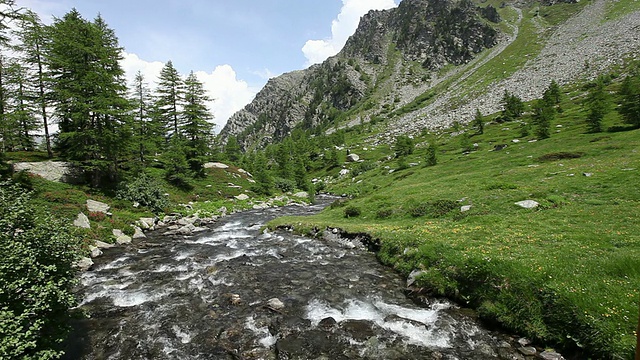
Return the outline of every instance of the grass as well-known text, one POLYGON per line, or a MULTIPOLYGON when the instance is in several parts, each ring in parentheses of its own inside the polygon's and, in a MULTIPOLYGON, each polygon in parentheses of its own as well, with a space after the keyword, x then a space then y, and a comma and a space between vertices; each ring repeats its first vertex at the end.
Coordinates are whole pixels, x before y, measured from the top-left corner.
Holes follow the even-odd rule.
MULTIPOLYGON (((472 135, 471 141, 479 144, 477 151, 463 155, 458 137, 449 132, 417 138, 418 145, 433 141, 439 144, 438 165, 430 167, 420 165, 398 170, 398 159, 387 159, 392 150, 386 147, 358 153, 364 160, 376 162, 376 166, 354 177, 333 179, 328 188, 335 193, 353 195, 353 199, 313 217, 276 219, 269 226, 292 224, 300 231, 327 226, 342 228, 349 232, 370 234, 381 241, 380 260, 407 276, 414 269, 425 270, 417 285, 426 292, 450 298, 476 309, 484 320, 570 353, 583 352, 595 358, 631 358, 634 350, 640 288, 640 238, 637 220, 640 216, 640 189, 636 186, 640 167, 640 130, 593 134, 587 134, 580 99, 570 100, 568 93, 561 105, 564 110, 553 123, 551 138, 534 142, 534 137, 520 137, 518 124, 512 123, 488 125, 483 135, 472 135), (534 210, 521 209, 513 203, 527 199, 537 200, 541 206, 534 210), (496 144, 509 144, 503 151, 491 151, 496 144), (457 206, 472 205, 471 210, 462 213, 457 206), (433 211, 434 204, 443 204, 444 211, 433 211), (359 215, 345 217, 345 208, 352 214, 359 215)), ((405 163, 422 163, 427 151, 420 145, 405 163)), ((365 136, 356 133, 349 141, 352 150, 366 147, 365 136)), ((605 119, 605 128, 622 122, 613 111, 605 119)), ((578 86, 566 91, 576 96, 582 96, 578 86)))

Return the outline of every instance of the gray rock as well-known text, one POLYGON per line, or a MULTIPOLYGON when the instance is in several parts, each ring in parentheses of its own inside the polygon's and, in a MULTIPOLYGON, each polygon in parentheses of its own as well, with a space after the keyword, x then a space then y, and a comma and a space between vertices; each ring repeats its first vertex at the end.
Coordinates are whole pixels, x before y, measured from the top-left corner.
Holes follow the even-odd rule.
POLYGON ((593 173, 583 173, 583 176, 588 177, 592 177, 593 175, 593 173))
POLYGON ((539 205, 539 203, 533 200, 523 200, 525 201, 516 202, 515 205, 517 205, 523 208, 528 209, 533 209, 538 207, 539 205))
POLYGON ((90 229, 90 223, 88 217, 82 213, 79 213, 76 219, 74 220, 73 225, 77 227, 82 228, 90 229))
POLYGON ((211 162, 209 163, 205 163, 204 166, 205 169, 211 169, 209 168, 220 169, 227 169, 230 167, 227 165, 222 163, 216 162, 211 162))
POLYGON ((352 153, 346 156, 348 157, 345 159, 349 162, 357 162, 361 159, 360 158, 357 154, 352 153))
POLYGON ((342 169, 339 173, 340 176, 345 176, 350 173, 350 170, 346 169, 342 169))
POLYGON ((303 191, 293 194, 294 197, 301 198, 308 198, 309 194, 306 192, 303 191))
POLYGON ((245 170, 240 168, 241 169, 236 170, 240 173, 245 175, 249 177, 253 177, 252 174, 251 174, 245 170))
POLYGON ((526 356, 535 356, 537 353, 537 351, 535 347, 522 347, 518 349, 519 352, 526 356))
POLYGON ((106 214, 109 212, 110 207, 108 204, 101 202, 89 199, 87 199, 86 204, 87 208, 89 212, 100 212, 106 214))
POLYGON ((235 199, 242 201, 247 200, 250 198, 248 195, 244 194, 240 194, 240 195, 235 196, 235 199))
POLYGON ((155 223, 155 219, 153 218, 140 218, 137 223, 138 223, 139 227, 144 230, 153 230, 155 223))
POLYGON ((545 351, 541 353, 540 352, 539 356, 541 359, 546 360, 564 360, 564 357, 560 354, 553 351, 545 351))
POLYGON ((97 240, 95 243, 95 246, 100 249, 108 249, 113 248, 116 246, 113 244, 111 244, 97 240))
POLYGON ((177 233, 183 235, 191 235, 196 230, 196 226, 192 224, 187 224, 189 225, 186 225, 177 230, 177 233))
POLYGON ((94 246, 89 246, 90 253, 90 257, 93 258, 99 257, 99 256, 103 255, 103 253, 98 247, 94 246))
POLYGON ((164 217, 162 221, 165 223, 171 223, 177 221, 179 217, 177 216, 170 216, 168 215, 164 217))
POLYGON ((77 261, 74 265, 74 267, 79 269, 81 271, 88 271, 93 265, 94 264, 92 259, 87 257, 84 257, 77 261))
POLYGON ((74 184, 82 182, 80 173, 73 168, 72 164, 66 162, 48 161, 42 162, 20 162, 13 164, 13 171, 17 172, 26 171, 32 174, 40 176, 47 180, 55 182, 61 182, 74 184))
POLYGON ((473 205, 466 205, 461 207, 461 212, 466 212, 471 210, 472 206, 473 205))
POLYGON ((134 226, 134 232, 133 239, 137 239, 146 238, 146 235, 145 235, 140 227, 134 226))
POLYGON ((263 210, 269 208, 269 205, 264 203, 260 203, 262 204, 257 204, 253 206, 253 209, 256 210, 263 210))
POLYGON ((272 309, 276 310, 280 310, 284 308, 285 306, 285 305, 280 299, 276 298, 273 298, 267 301, 267 306, 272 309))
POLYGON ((419 270, 415 269, 417 270, 413 270, 409 275, 407 279, 407 287, 409 287, 413 285, 416 281, 419 276, 425 273, 427 273, 423 270, 419 270))
POLYGON ((114 229, 113 228, 112 233, 116 238, 116 244, 121 245, 131 244, 132 239, 131 237, 125 234, 119 229, 114 229))
POLYGON ((532 343, 531 340, 530 340, 526 338, 519 338, 517 342, 523 347, 525 347, 531 344, 532 343))

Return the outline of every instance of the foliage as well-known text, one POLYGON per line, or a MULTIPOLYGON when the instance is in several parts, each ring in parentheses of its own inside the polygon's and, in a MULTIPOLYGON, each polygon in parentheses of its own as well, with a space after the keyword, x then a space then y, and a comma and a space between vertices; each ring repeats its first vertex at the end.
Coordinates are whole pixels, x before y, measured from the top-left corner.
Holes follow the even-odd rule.
POLYGON ((640 127, 640 75, 635 74, 633 75, 628 75, 623 81, 619 91, 619 95, 621 99, 618 111, 622 116, 625 123, 630 124, 636 127, 640 127))
POLYGON ((68 309, 76 304, 72 291, 75 275, 72 264, 77 260, 79 251, 79 241, 68 226, 30 203, 30 195, 12 183, 1 183, 0 188, 0 257, 0 277, 4 283, 0 290, 0 359, 54 359, 60 357, 59 344, 67 333, 66 321, 69 317, 68 309))
POLYGON ((136 178, 132 181, 126 184, 117 192, 116 196, 117 198, 139 203, 141 206, 145 206, 154 213, 161 213, 168 207, 169 203, 166 194, 165 196, 166 191, 156 179, 143 172, 136 178))
POLYGON ((592 133, 602 132, 602 122, 605 115, 609 112, 611 104, 610 103, 610 97, 605 89, 605 81, 604 77, 600 76, 596 80, 589 88, 589 93, 585 102, 586 107, 588 112, 586 120, 588 131, 592 133))
POLYGON ((357 176, 366 172, 372 170, 376 168, 376 163, 371 161, 364 161, 355 165, 352 171, 353 176, 357 176))
POLYGON ((412 138, 405 135, 401 135, 396 138, 396 141, 394 146, 394 150, 396 153, 396 157, 400 157, 412 154, 415 148, 415 144, 412 138))
POLYGON ((435 166, 437 163, 437 147, 434 143, 430 142, 426 150, 425 165, 426 166, 435 166))
POLYGON ((512 94, 505 89, 501 103, 503 108, 501 118, 504 121, 512 121, 517 119, 521 117, 524 111, 524 104, 521 99, 521 98, 516 95, 512 94))
POLYGON ((361 214, 361 209, 358 207, 352 205, 348 205, 344 210, 344 217, 346 218, 359 217, 361 214))
POLYGON ((285 192, 290 192, 294 191, 296 186, 296 182, 292 180, 281 178, 279 177, 274 179, 274 186, 281 191, 287 193, 285 192))
POLYGON ((414 217, 418 217, 427 216, 433 218, 438 218, 443 216, 447 214, 458 207, 458 203, 454 201, 446 200, 435 200, 437 201, 423 202, 419 203, 411 206, 408 211, 414 217))
POLYGON ((482 114, 479 109, 476 109, 476 112, 471 124, 474 129, 475 129, 477 135, 478 134, 483 134, 484 130, 484 118, 482 114))

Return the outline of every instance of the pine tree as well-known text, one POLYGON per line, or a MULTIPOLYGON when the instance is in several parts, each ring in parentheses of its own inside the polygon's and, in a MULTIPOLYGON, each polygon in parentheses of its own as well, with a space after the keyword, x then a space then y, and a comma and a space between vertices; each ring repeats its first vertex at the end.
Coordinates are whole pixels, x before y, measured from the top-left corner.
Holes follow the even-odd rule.
POLYGON ((435 166, 437 163, 437 148, 435 144, 430 142, 427 148, 427 153, 425 161, 425 166, 435 166))
POLYGON ((632 125, 635 127, 640 127, 640 75, 628 75, 623 81, 619 93, 621 100, 618 110, 622 117, 625 123, 632 125))
POLYGON ((605 82, 603 77, 598 77, 589 89, 589 93, 586 100, 586 105, 588 113, 586 121, 588 132, 595 133, 602 131, 602 122, 610 107, 610 102, 609 95, 605 89, 605 82))
POLYGON ((502 116, 503 121, 512 121, 517 119, 521 117, 524 111, 524 105, 520 97, 510 93, 506 89, 501 102, 503 107, 502 116))
POLYGON ((241 149, 236 137, 235 136, 231 136, 227 139, 227 143, 224 147, 224 153, 227 160, 233 163, 237 163, 240 159, 241 155, 241 149))
POLYGON ((482 114, 479 109, 476 109, 476 113, 472 123, 473 128, 475 129, 477 134, 483 134, 484 128, 484 118, 482 114))
POLYGON ((23 62, 29 69, 28 82, 36 88, 32 92, 31 102, 38 107, 43 129, 45 136, 45 142, 47 153, 49 158, 53 157, 51 142, 51 137, 49 131, 48 96, 50 97, 50 88, 49 75, 44 62, 44 49, 47 36, 45 32, 45 28, 42 24, 37 14, 31 11, 27 11, 21 21, 19 30, 14 33, 20 41, 17 50, 21 53, 23 62))
POLYGON ((35 147, 34 137, 33 133, 39 129, 39 123, 35 116, 36 111, 29 100, 32 98, 28 84, 29 81, 27 71, 19 62, 12 61, 6 69, 7 99, 7 103, 8 107, 5 115, 8 123, 12 125, 13 129, 15 142, 13 147, 23 151, 32 151, 35 147))
POLYGON ((103 19, 99 17, 92 23, 84 19, 77 10, 73 9, 61 19, 56 19, 50 30, 51 38, 46 47, 46 61, 51 73, 53 91, 60 132, 58 147, 64 156, 80 165, 91 180, 92 185, 98 186, 102 176, 107 175, 114 181, 117 174, 118 164, 123 152, 127 149, 126 142, 130 134, 127 125, 128 102, 125 97, 126 91, 124 72, 120 66, 121 50, 114 32, 108 28, 103 19))
POLYGON ((213 116, 207 107, 206 102, 210 100, 206 93, 202 83, 198 80, 193 71, 192 71, 185 81, 184 106, 181 116, 182 126, 182 133, 186 139, 187 157, 192 170, 196 173, 200 173, 203 169, 202 167, 205 161, 205 156, 208 154, 213 130, 213 126, 209 121, 213 119, 213 116))
POLYGON ((549 138, 550 134, 550 125, 555 115, 555 110, 553 106, 544 99, 538 99, 535 104, 533 110, 533 121, 536 126, 535 131, 536 137, 539 139, 544 139, 549 138))
POLYGON ((164 127, 165 135, 167 139, 180 133, 180 114, 184 93, 184 82, 180 75, 173 65, 172 61, 168 61, 161 71, 156 90, 156 97, 155 108, 157 119, 164 127))
POLYGON ((253 178, 256 182, 253 190, 257 193, 269 196, 272 194, 274 186, 274 180, 270 173, 268 169, 268 162, 264 152, 258 152, 255 156, 252 167, 253 169, 253 178))
POLYGON ((142 166, 144 167, 147 161, 147 157, 157 151, 165 144, 163 133, 158 124, 154 121, 152 111, 152 100, 151 91, 148 86, 142 73, 139 71, 135 76, 130 95, 133 111, 132 132, 134 148, 132 149, 137 153, 136 157, 142 166))
POLYGON ((0 54, 0 139, 3 141, 0 149, 3 152, 12 151, 15 141, 15 134, 14 130, 16 126, 9 121, 11 120, 7 115, 7 100, 8 96, 7 83, 6 59, 4 55, 0 54))

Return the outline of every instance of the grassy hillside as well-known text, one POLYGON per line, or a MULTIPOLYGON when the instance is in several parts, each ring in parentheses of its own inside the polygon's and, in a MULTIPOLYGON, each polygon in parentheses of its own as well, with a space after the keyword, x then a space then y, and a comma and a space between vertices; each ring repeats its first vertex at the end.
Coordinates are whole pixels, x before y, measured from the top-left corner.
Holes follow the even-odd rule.
MULTIPOLYGON (((477 309, 482 318, 549 346, 557 346, 569 352, 583 351, 597 358, 632 358, 640 294, 640 238, 637 220, 640 216, 640 190, 637 186, 640 169, 640 130, 589 134, 587 130, 582 102, 586 94, 581 85, 564 89, 563 112, 553 121, 551 138, 537 141, 533 135, 522 136, 520 122, 488 123, 482 136, 469 129, 452 129, 436 134, 424 133, 416 139, 416 152, 403 159, 394 158, 391 146, 372 147, 367 140, 370 134, 350 132, 348 148, 362 157, 371 169, 352 178, 359 164, 347 165, 353 172, 345 177, 336 176, 336 169, 317 177, 329 176, 329 190, 337 194, 348 194, 352 199, 338 202, 316 217, 276 219, 271 225, 294 224, 299 231, 330 226, 355 233, 366 232, 381 241, 379 258, 405 275, 416 269, 424 271, 417 282, 422 291, 449 297, 477 309), (438 143, 438 162, 436 166, 424 167, 427 142, 438 143), (537 209, 527 210, 513 203, 530 199, 541 203, 537 209), (496 152, 495 145, 509 145, 504 149, 496 152), (468 212, 460 211, 465 204, 472 206, 468 212), (462 152, 470 144, 474 151, 462 152)), ((612 110, 605 119, 605 128, 622 124, 618 114, 612 110)), ((614 92, 618 85, 614 81, 607 89, 614 92)), ((530 123, 530 114, 521 120, 530 123)))

